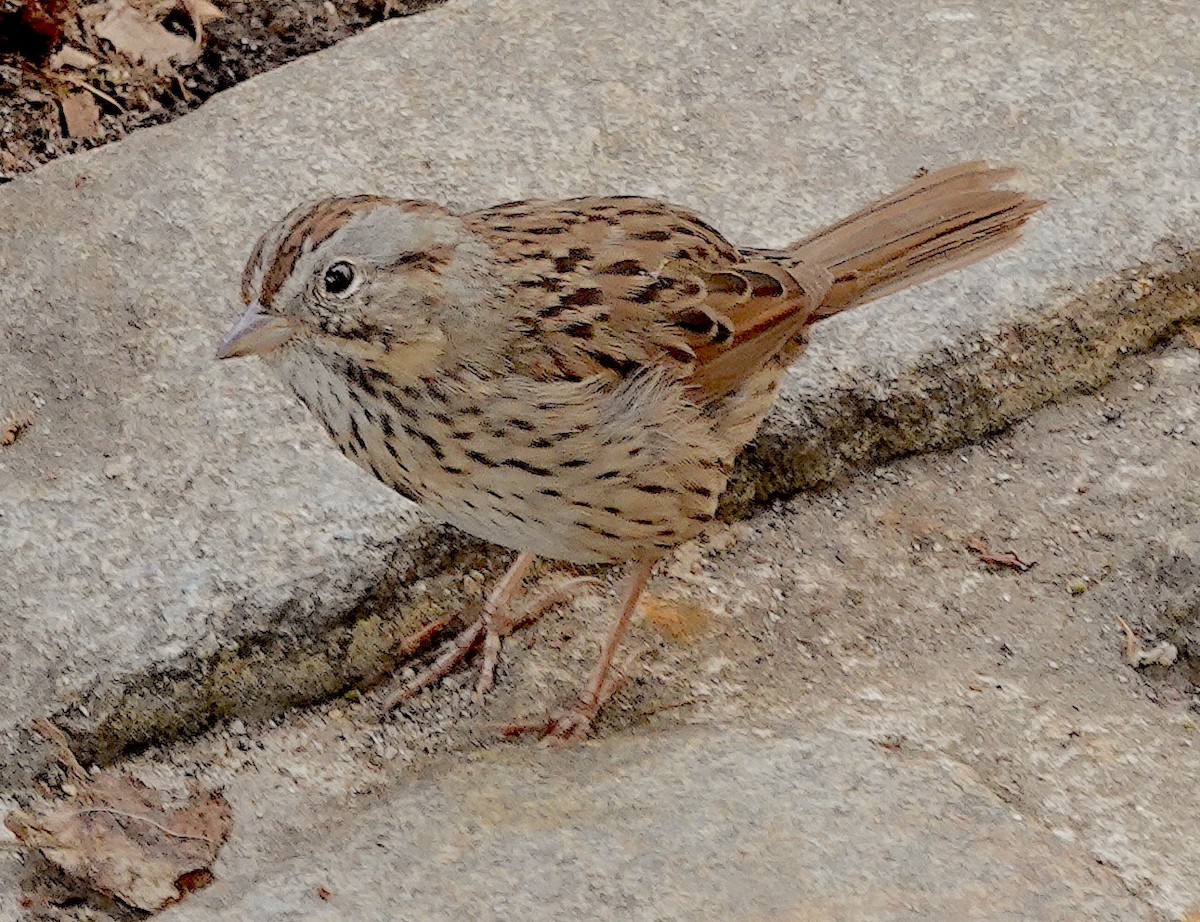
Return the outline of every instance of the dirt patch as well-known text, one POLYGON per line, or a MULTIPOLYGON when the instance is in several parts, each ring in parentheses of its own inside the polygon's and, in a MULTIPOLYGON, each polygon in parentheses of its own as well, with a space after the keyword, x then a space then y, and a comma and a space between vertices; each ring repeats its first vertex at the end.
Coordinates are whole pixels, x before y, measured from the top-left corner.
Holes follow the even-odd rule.
POLYGON ((216 93, 253 76, 330 45, 382 20, 417 13, 443 0, 192 0, 105 0, 96 4, 69 0, 0 0, 0 184, 57 157, 105 144, 139 128, 168 121, 191 110, 216 93))

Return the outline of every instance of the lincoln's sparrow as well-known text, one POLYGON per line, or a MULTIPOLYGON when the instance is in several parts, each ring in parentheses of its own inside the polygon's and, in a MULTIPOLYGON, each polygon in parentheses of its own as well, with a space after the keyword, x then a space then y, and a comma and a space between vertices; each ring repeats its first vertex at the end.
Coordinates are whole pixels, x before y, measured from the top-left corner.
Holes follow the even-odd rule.
POLYGON ((513 627, 506 611, 534 555, 580 562, 634 562, 616 625, 576 706, 545 730, 560 740, 584 734, 609 690, 608 668, 656 560, 710 523, 732 462, 766 415, 785 369, 803 351, 812 323, 991 255, 1015 241, 1023 224, 1043 203, 995 186, 1012 174, 972 162, 931 173, 837 224, 780 250, 738 249, 692 212, 656 200, 623 196, 517 202, 458 216, 432 203, 365 196, 326 199, 295 209, 261 238, 243 273, 242 298, 249 308, 219 346, 220 358, 260 354, 319 419, 342 452, 393 489, 467 532, 521 552, 475 622, 395 701, 442 676, 481 642, 487 655, 477 691, 489 688, 502 636, 513 627))

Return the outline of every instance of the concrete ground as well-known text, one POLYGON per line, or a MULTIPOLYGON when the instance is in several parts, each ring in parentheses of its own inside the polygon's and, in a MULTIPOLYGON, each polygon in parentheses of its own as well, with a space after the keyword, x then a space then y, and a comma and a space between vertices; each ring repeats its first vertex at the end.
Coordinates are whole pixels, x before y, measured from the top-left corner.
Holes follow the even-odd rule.
MULTIPOLYGON (((14 788, 37 774, 45 757, 23 729, 32 716, 52 715, 90 760, 152 746, 131 764, 161 785, 191 773, 228 784, 236 821, 215 885, 172 912, 182 918, 592 917, 1186 919, 1198 911, 1195 687, 1198 355, 1185 341, 1139 356, 1200 310, 1195 290, 1200 213, 1196 113, 1200 13, 1183 4, 1135 13, 1122 3, 1026 3, 999 11, 982 0, 783 5, 751 0, 587 7, 509 1, 461 3, 387 26, 236 88, 186 118, 0 187, 0 415, 34 413, 33 426, 0 452, 0 631, 0 776, 14 788), (608 599, 590 594, 511 644, 499 692, 480 709, 468 705, 465 675, 380 723, 377 692, 338 697, 387 673, 395 638, 478 595, 498 554, 421 521, 411 507, 360 477, 256 366, 216 366, 211 346, 231 318, 240 264, 262 225, 303 197, 334 190, 380 191, 473 206, 520 196, 612 191, 659 194, 702 211, 739 243, 782 243, 902 182, 919 168, 981 156, 1022 166, 1021 184, 1053 200, 1019 248, 979 267, 828 323, 799 366, 726 501, 732 523, 662 567, 629 686, 586 748, 565 754, 497 743, 487 727, 565 698, 594 651, 608 599), (1139 673, 1123 661, 1119 614, 1150 642, 1170 638, 1183 658, 1139 673), (1038 561, 1033 570, 989 572, 966 544, 1038 561), (833 480, 838 487, 763 509, 776 496, 833 480), (1062 401, 992 440, 953 451, 1056 400, 1062 401)), ((23 869, 16 853, 2 853, 0 909, 15 913, 23 869)))

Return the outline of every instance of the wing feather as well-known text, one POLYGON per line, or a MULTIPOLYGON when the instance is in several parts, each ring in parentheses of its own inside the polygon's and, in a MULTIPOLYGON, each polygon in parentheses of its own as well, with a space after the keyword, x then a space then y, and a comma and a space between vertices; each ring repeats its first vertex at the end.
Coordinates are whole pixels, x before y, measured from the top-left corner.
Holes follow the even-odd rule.
POLYGON ((731 393, 773 360, 803 347, 803 328, 833 283, 827 272, 744 254, 692 212, 651 199, 632 197, 593 197, 569 200, 516 202, 464 216, 469 225, 492 243, 526 331, 528 347, 517 359, 514 370, 544 380, 583 380, 597 377, 614 387, 629 376, 651 369, 673 373, 705 403, 731 393))

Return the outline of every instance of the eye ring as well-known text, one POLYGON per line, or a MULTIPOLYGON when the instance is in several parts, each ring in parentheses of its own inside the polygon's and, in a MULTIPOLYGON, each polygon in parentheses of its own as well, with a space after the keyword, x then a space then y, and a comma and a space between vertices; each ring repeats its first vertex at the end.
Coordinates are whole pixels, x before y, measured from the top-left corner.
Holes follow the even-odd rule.
POLYGON ((324 273, 322 279, 322 285, 325 293, 340 298, 349 297, 358 287, 361 282, 360 275, 352 263, 342 260, 329 264, 324 273))

